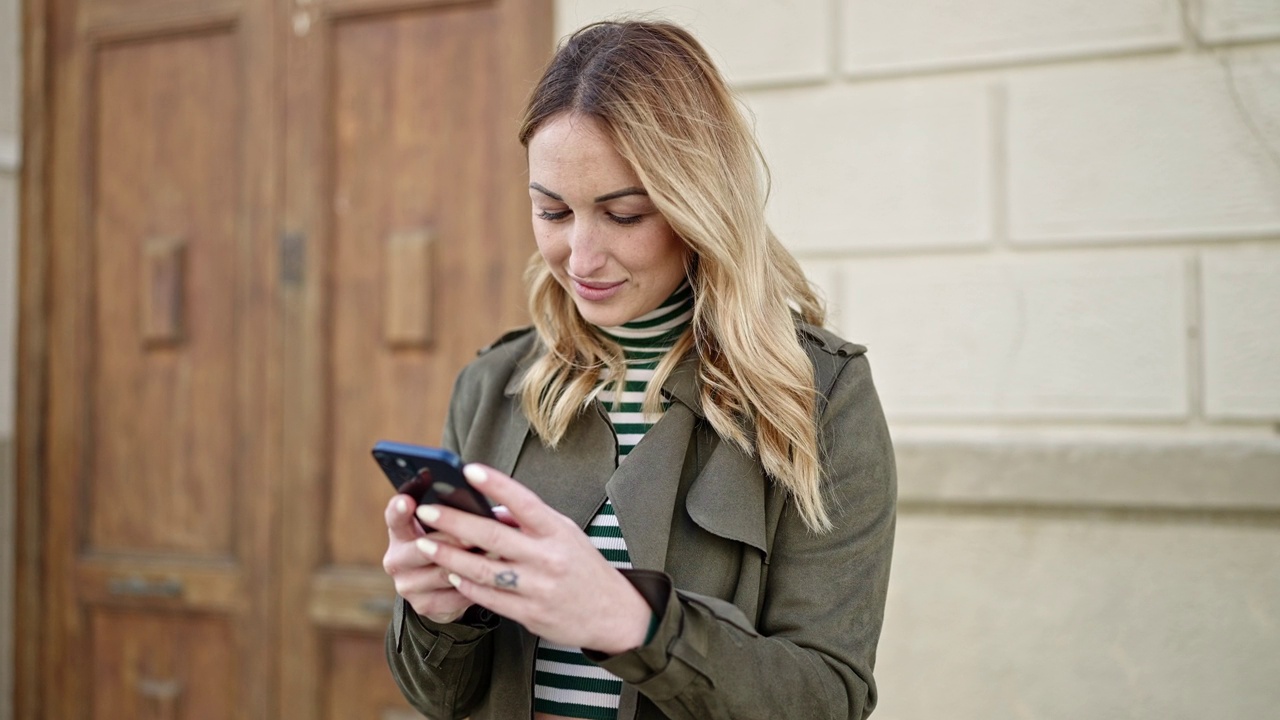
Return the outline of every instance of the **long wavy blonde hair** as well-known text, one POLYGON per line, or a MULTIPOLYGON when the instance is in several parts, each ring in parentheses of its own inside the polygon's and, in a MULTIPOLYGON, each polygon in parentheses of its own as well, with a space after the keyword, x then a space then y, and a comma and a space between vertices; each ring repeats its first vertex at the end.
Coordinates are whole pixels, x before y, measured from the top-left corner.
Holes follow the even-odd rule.
MULTIPOLYGON (((662 22, 627 21, 592 24, 574 33, 561 45, 532 93, 518 136, 525 146, 544 123, 563 112, 583 113, 599 119, 618 151, 635 170, 652 201, 690 251, 686 271, 696 299, 691 327, 659 365, 644 402, 647 412, 657 408, 661 384, 691 347, 697 352, 699 388, 704 413, 716 432, 759 460, 765 471, 790 494, 806 524, 817 532, 831 527, 824 504, 813 369, 798 339, 794 313, 810 324, 823 325, 825 310, 793 257, 767 227, 764 212, 769 177, 759 147, 733 95, 701 45, 684 29, 662 22)), ((570 295, 558 283, 538 253, 533 254, 527 274, 530 312, 543 348, 522 381, 522 408, 543 442, 555 448, 598 384, 623 377, 623 352, 581 318, 570 295)))

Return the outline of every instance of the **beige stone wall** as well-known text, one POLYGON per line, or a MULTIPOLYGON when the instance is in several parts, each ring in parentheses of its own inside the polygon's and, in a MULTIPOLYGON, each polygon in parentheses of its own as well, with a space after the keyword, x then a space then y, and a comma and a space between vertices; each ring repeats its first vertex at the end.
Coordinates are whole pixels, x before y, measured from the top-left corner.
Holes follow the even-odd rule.
POLYGON ((877 672, 883 694, 876 718, 899 720, 1053 718, 1270 718, 1280 701, 1280 488, 1280 3, 1237 0, 686 0, 682 2, 558 1, 557 32, 621 12, 651 12, 686 23, 710 48, 752 112, 774 177, 770 221, 826 292, 839 331, 867 346, 898 449, 902 503, 893 577, 877 672))
POLYGON ((14 501, 12 444, 14 429, 16 334, 17 197, 18 169, 20 163, 19 116, 20 102, 20 9, 18 0, 0 0, 0 720, 12 718, 13 676, 13 628, 12 603, 14 592, 14 501))

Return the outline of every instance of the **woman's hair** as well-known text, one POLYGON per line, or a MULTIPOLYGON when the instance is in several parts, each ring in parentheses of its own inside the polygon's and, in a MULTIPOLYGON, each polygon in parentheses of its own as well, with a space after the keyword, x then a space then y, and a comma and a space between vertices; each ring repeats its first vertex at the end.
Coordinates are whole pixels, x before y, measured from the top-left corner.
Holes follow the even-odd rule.
MULTIPOLYGON (((696 299, 691 327, 659 365, 644 402, 646 413, 658 409, 661 385, 691 346, 697 350, 702 409, 716 432, 759 460, 766 472, 792 496, 805 523, 816 531, 831 527, 823 501, 813 368, 799 341, 793 311, 813 325, 822 325, 825 311, 797 263, 767 227, 764 211, 769 179, 760 149, 729 88, 700 44, 682 28, 662 22, 599 22, 579 30, 562 43, 533 92, 518 134, 524 146, 547 121, 567 111, 592 116, 601 123, 619 153, 631 164, 658 210, 688 248, 687 274, 696 299)), ((522 407, 545 444, 555 448, 602 380, 619 381, 625 365, 621 349, 588 325, 537 252, 528 269, 530 313, 545 349, 522 379, 522 407)))

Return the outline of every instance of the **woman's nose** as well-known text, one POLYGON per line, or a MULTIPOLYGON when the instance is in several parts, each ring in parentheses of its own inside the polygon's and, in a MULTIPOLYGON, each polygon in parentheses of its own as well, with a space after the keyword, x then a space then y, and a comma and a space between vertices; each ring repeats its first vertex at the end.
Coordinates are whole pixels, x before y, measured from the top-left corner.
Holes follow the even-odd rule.
POLYGON ((585 279, 592 279, 595 274, 604 267, 607 257, 596 233, 589 227, 589 223, 576 222, 570 232, 569 244, 570 248, 569 271, 575 276, 585 279))

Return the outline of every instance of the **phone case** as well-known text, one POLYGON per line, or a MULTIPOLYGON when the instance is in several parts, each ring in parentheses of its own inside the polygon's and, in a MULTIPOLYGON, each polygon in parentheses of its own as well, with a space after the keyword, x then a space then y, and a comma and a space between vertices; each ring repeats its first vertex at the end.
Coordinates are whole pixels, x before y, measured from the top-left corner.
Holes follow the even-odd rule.
POLYGON ((490 518, 495 517, 487 498, 469 485, 462 474, 463 463, 458 456, 449 450, 388 441, 378 441, 372 451, 373 457, 397 491, 412 496, 418 504, 441 504, 490 518))

